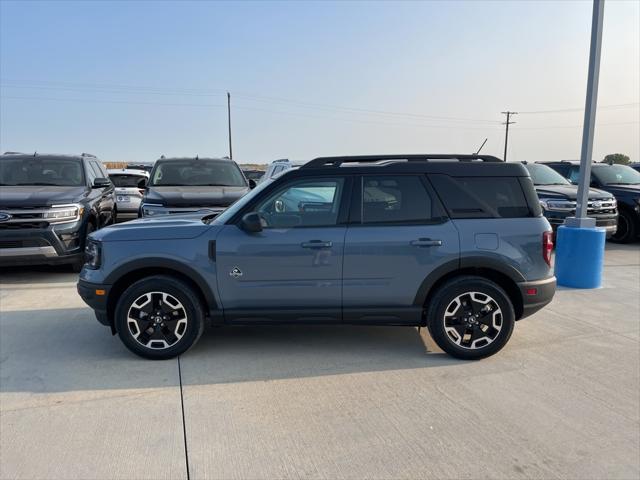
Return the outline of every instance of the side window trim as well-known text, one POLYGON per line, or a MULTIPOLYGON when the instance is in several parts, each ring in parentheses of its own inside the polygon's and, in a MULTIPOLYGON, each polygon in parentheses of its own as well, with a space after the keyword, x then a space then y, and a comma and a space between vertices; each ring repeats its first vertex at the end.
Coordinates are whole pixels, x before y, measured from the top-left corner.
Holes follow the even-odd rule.
POLYGON ((449 219, 447 212, 435 190, 431 185, 425 174, 417 173, 401 173, 387 174, 374 173, 370 174, 359 175, 354 179, 348 220, 349 226, 360 227, 396 227, 404 225, 434 225, 446 223, 449 219), (432 210, 430 219, 414 221, 384 222, 370 223, 363 223, 363 203, 364 181, 365 177, 380 177, 382 176, 397 177, 401 176, 414 177, 418 177, 431 201, 432 210))
POLYGON ((352 193, 353 179, 352 175, 339 174, 337 175, 328 175, 309 177, 302 176, 298 177, 278 179, 272 182, 269 187, 262 192, 242 209, 226 222, 226 225, 238 225, 245 214, 256 211, 257 206, 275 192, 281 189, 290 183, 307 180, 338 179, 343 179, 343 186, 339 202, 338 216, 334 225, 318 226, 307 226, 303 225, 291 227, 299 229, 310 228, 329 228, 333 227, 344 226, 348 223, 350 200, 352 193))

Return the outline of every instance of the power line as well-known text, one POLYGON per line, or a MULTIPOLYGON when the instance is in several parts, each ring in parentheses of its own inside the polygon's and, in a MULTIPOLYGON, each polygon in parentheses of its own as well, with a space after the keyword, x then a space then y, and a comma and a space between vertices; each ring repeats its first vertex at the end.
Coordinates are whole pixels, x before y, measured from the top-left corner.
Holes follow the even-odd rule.
MULTIPOLYGON (((472 127, 460 125, 433 125, 413 123, 408 123, 386 122, 322 115, 317 115, 295 112, 265 109, 261 108, 235 105, 234 109, 238 109, 263 112, 275 114, 318 119, 343 121, 357 123, 424 128, 451 129, 460 130, 480 130, 484 131, 496 129, 498 126, 491 125, 480 127, 472 127)), ((224 108, 228 106, 221 104, 174 103, 146 102, 119 100, 89 99, 65 98, 41 97, 13 96, 6 96, 2 95, 0 98, 22 100, 50 101, 61 102, 98 103, 131 104, 137 105, 181 106, 207 108, 209 107, 220 108, 224 108)))
MULTIPOLYGON (((14 82, 2 83, 3 87, 11 88, 38 89, 68 91, 94 92, 99 93, 137 94, 210 97, 219 95, 205 90, 194 90, 180 91, 176 89, 162 91, 155 87, 140 87, 113 85, 115 86, 78 84, 59 82, 53 82, 54 86, 48 86, 46 81, 32 82, 36 85, 18 85, 14 82)), ((418 119, 443 120, 454 122, 498 124, 501 122, 495 120, 429 115, 408 112, 401 112, 360 108, 309 102, 283 98, 258 95, 247 93, 234 93, 235 97, 270 103, 283 103, 293 105, 302 108, 313 109, 336 110, 348 113, 363 113, 388 116, 410 117, 418 119)), ((219 91, 221 95, 225 91, 219 91)))
MULTIPOLYGON (((519 114, 548 114, 559 113, 576 112, 580 112, 584 111, 584 107, 577 107, 573 108, 550 110, 528 111, 520 111, 519 114)), ((636 106, 640 105, 640 102, 632 102, 634 103, 617 104, 598 106, 598 109, 610 109, 627 108, 636 106)))

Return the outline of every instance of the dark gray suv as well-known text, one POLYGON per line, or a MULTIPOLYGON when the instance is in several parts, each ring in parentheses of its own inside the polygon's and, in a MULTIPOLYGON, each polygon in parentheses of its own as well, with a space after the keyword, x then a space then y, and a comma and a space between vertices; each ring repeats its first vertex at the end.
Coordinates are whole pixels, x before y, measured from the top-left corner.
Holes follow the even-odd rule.
POLYGON ((509 340, 516 321, 537 311, 551 301, 557 285, 550 266, 552 229, 542 213, 530 176, 522 163, 505 163, 487 155, 389 155, 319 158, 262 184, 219 215, 176 215, 133 221, 94 233, 87 251, 88 261, 80 276, 78 292, 95 311, 99 321, 118 334, 128 349, 146 358, 165 359, 184 353, 202 334, 205 323, 234 325, 300 323, 426 326, 439 346, 451 355, 465 359, 477 359, 497 353, 509 340))

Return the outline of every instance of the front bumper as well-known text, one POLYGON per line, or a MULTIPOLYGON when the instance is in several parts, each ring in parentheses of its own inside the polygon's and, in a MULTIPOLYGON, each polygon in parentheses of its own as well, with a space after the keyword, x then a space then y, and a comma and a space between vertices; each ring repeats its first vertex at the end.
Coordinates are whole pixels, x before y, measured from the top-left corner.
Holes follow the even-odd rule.
POLYGON ((0 266, 36 265, 41 264, 61 264, 74 263, 82 259, 82 221, 72 223, 48 226, 44 228, 8 228, 6 225, 0 228, 0 266))
POLYGON ((111 285, 94 284, 80 279, 77 284, 77 290, 79 295, 88 306, 93 309, 96 317, 99 322, 104 325, 113 327, 112 323, 109 319, 107 309, 107 300, 111 285))
POLYGON ((551 302, 556 292, 556 276, 545 279, 536 281, 518 283, 518 287, 522 298, 523 312, 520 319, 527 317, 538 311, 551 302))
MULTIPOLYGON (((590 218, 594 218, 596 221, 596 227, 604 228, 608 236, 613 235, 617 229, 617 214, 615 215, 589 215, 590 218)), ((564 224, 566 218, 571 215, 554 212, 545 211, 545 216, 551 225, 554 231, 560 226, 564 224)))

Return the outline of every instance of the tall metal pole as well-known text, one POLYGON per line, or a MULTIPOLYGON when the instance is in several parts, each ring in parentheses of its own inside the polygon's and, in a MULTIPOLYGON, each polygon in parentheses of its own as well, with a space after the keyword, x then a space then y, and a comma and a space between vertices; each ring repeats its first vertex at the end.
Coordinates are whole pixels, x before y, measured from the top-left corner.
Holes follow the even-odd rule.
POLYGON ((595 227, 595 219, 587 217, 589 187, 590 185, 593 144, 595 125, 602 38, 603 24, 604 0, 593 0, 593 6, 592 25, 587 89, 580 162, 580 172, 577 197, 577 208, 575 217, 566 219, 567 226, 582 227, 595 227))
POLYGON ((232 145, 231 122, 230 98, 230 94, 231 93, 227 92, 228 108, 228 129, 229 151, 229 158, 233 160, 232 145))
POLYGON ((502 124, 506 125, 505 137, 504 154, 503 159, 506 163, 507 159, 507 151, 508 139, 509 125, 517 122, 510 122, 510 116, 513 115, 517 114, 519 112, 504 111, 506 112, 501 112, 502 114, 506 114, 506 122, 502 124))

